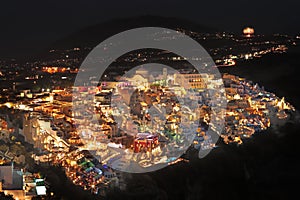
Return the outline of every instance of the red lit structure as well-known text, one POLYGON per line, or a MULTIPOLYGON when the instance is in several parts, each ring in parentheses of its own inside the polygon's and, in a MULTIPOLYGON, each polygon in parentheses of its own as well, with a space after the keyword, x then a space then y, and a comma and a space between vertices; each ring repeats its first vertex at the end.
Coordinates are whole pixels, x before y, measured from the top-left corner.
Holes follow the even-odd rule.
POLYGON ((153 135, 149 133, 139 133, 134 140, 134 152, 137 153, 144 151, 145 152, 150 151, 156 147, 157 147, 159 143, 158 141, 158 137, 157 135, 153 135))

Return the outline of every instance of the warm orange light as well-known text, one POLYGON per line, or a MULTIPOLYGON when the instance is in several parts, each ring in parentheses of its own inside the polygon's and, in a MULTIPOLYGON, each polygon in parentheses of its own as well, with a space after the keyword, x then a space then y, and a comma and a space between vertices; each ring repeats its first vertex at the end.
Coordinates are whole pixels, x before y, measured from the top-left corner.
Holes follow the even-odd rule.
POLYGON ((243 29, 243 34, 247 36, 250 36, 254 34, 254 29, 250 27, 247 27, 243 29))
POLYGON ((59 67, 49 66, 47 67, 43 67, 42 70, 44 72, 50 73, 51 74, 61 72, 59 73, 63 73, 67 72, 67 68, 63 67, 59 67))

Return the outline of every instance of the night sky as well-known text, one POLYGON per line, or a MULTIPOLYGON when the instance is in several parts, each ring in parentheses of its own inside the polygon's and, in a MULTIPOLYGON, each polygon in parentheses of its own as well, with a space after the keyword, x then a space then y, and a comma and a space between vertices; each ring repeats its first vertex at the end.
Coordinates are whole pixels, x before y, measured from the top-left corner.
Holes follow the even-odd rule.
POLYGON ((138 0, 126 1, 122 0, 118 1, 112 0, 108 1, 92 0, 79 1, 61 0, 42 1, 34 0, 25 1, 21 0, 8 0, 0 2, 0 58, 29 55, 37 52, 50 45, 55 41, 85 27, 117 18, 123 18, 144 15, 153 15, 173 17, 188 19, 203 25, 217 28, 221 30, 239 33, 244 26, 253 26, 257 33, 284 33, 295 35, 300 33, 300 17, 298 13, 300 5, 300 1, 296 0, 275 1, 269 0, 246 0, 204 1, 200 0, 194 1, 189 0, 185 1, 165 0, 138 0))

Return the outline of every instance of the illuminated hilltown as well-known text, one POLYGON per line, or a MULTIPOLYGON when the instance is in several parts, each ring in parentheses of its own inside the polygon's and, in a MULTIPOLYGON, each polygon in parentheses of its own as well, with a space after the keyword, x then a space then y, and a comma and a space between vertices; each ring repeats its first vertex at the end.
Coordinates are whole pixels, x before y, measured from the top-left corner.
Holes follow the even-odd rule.
MULTIPOLYGON (((122 76, 114 70, 105 73, 95 89, 84 85, 77 87, 71 85, 78 71, 78 65, 82 59, 73 56, 72 53, 78 53, 82 49, 76 48, 67 51, 50 50, 49 54, 60 54, 56 59, 27 63, 22 66, 14 62, 1 62, 0 80, 8 84, 1 86, 0 129, 1 134, 0 157, 0 178, 6 181, 0 183, 0 190, 12 195, 17 199, 30 199, 35 196, 42 196, 48 193, 46 180, 38 173, 28 171, 26 163, 31 160, 33 164, 44 166, 60 166, 71 182, 96 195, 105 195, 106 191, 115 187, 123 189, 127 186, 121 172, 131 167, 139 171, 155 165, 170 165, 187 160, 172 153, 176 151, 185 152, 189 146, 200 151, 210 150, 218 147, 213 141, 208 129, 212 120, 211 104, 220 105, 216 96, 208 97, 207 87, 214 95, 223 83, 226 95, 225 126, 222 132, 217 133, 224 144, 241 144, 253 135, 265 130, 274 124, 287 120, 295 110, 285 99, 265 90, 263 86, 241 77, 226 73, 222 74, 222 80, 218 80, 213 74, 197 73, 193 70, 180 65, 184 58, 172 56, 167 52, 132 53, 126 58, 125 63, 144 62, 153 58, 155 53, 159 60, 178 61, 178 71, 171 71, 167 68, 163 68, 154 76, 142 64, 129 76, 122 76), (84 96, 93 94, 94 98, 91 110, 74 110, 72 105, 84 102, 84 96), (184 106, 181 97, 185 102, 198 101, 198 106, 184 106), (81 94, 82 99, 73 97, 74 91, 81 94), (33 68, 29 73, 24 69, 29 66, 33 68)), ((195 35, 203 40, 211 38, 225 39, 241 43, 251 41, 252 47, 248 50, 234 52, 234 45, 223 52, 224 48, 213 48, 208 51, 214 55, 214 59, 217 67, 234 66, 240 60, 257 59, 266 54, 287 52, 287 44, 262 39, 254 36, 254 29, 248 27, 243 30, 243 36, 237 37, 227 33, 203 34, 187 31, 191 35, 195 35)), ((289 41, 288 45, 296 45, 289 37, 281 36, 289 41)))

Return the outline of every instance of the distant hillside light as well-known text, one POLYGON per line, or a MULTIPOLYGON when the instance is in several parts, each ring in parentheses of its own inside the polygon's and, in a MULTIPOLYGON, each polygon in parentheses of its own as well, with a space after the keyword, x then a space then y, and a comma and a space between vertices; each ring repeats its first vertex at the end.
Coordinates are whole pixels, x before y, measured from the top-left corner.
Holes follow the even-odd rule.
POLYGON ((247 27, 243 29, 243 32, 244 36, 249 37, 253 36, 254 34, 254 29, 250 27, 247 27))

